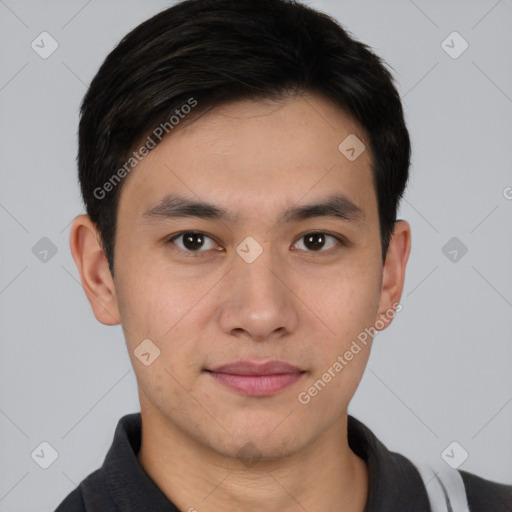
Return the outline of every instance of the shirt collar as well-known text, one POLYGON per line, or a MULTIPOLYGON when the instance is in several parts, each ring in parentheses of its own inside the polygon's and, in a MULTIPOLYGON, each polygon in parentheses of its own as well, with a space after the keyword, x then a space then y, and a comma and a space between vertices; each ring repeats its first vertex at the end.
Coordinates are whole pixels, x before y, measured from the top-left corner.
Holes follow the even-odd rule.
POLYGON ((373 433, 368 427, 354 417, 348 415, 348 442, 352 450, 367 463, 369 475, 369 490, 365 512, 395 512, 405 510, 413 510, 417 512, 430 512, 429 499, 422 479, 414 464, 401 454, 389 451, 386 447, 373 433))
MULTIPOLYGON (((348 415, 348 441, 352 450, 367 463, 369 471, 369 492, 365 512, 395 512, 399 510, 415 510, 415 512, 430 512, 427 494, 419 473, 411 462, 402 455, 389 451, 370 429, 354 417, 348 415)), ((149 510, 156 512, 180 512, 175 507, 151 479, 137 459, 141 444, 141 412, 125 415, 118 421, 113 442, 107 454, 101 470, 111 496, 118 510, 125 512, 145 512, 149 510)))

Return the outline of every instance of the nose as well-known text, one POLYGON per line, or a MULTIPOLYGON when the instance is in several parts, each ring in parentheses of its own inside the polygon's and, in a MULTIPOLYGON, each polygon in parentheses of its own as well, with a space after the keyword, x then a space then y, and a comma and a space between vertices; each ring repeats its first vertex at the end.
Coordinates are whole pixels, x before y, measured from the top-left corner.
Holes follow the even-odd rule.
POLYGON ((237 254, 233 254, 233 262, 229 272, 223 280, 219 298, 221 311, 219 316, 221 328, 224 332, 236 337, 251 339, 255 341, 276 340, 294 331, 298 323, 298 308, 300 302, 293 292, 293 285, 290 281, 290 274, 286 270, 285 261, 279 261, 279 255, 273 254, 267 246, 254 261, 250 262, 237 254))

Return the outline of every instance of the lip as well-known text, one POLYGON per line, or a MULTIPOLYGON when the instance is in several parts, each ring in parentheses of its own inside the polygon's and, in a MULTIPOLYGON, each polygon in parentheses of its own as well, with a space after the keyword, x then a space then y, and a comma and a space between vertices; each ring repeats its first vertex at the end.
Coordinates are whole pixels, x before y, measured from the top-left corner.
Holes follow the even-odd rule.
POLYGON ((273 360, 265 362, 261 362, 248 360, 240 360, 213 368, 211 371, 217 373, 226 373, 240 375, 251 375, 256 376, 282 374, 300 373, 302 371, 299 368, 283 361, 273 360))
POLYGON ((283 361, 278 361, 274 360, 263 363, 254 361, 238 361, 226 364, 207 371, 216 381, 242 394, 255 397, 272 395, 290 386, 302 378, 305 372, 297 367, 283 361))

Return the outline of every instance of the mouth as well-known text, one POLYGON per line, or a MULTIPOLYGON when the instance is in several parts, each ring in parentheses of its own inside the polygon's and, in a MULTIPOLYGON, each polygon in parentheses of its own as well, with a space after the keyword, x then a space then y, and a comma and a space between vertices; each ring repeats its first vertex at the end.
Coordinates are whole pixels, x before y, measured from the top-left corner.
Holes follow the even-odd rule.
POLYGON ((300 380, 306 372, 294 366, 282 361, 270 361, 263 363, 259 363, 255 361, 238 361, 227 364, 211 369, 205 370, 215 381, 239 393, 247 396, 258 397, 271 396, 288 387, 300 380))

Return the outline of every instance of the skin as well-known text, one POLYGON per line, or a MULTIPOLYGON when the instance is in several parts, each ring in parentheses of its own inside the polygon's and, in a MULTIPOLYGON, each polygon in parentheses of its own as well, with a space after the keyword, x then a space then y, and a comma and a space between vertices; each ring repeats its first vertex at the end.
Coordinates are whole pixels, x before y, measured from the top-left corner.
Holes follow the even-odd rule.
MULTIPOLYGON (((410 224, 398 221, 383 265, 376 195, 372 179, 370 146, 361 127, 330 101, 315 94, 305 94, 278 101, 241 101, 214 108, 191 122, 183 121, 162 143, 149 153, 125 179, 119 205, 113 280, 95 227, 86 215, 76 217, 71 228, 71 251, 96 318, 105 325, 122 324, 139 391, 144 439, 137 459, 161 490, 183 511, 364 511, 368 493, 368 471, 365 462, 350 449, 347 438, 347 407, 360 382, 369 357, 371 341, 306 405, 298 403, 298 393, 305 391, 347 351, 355 337, 382 317, 400 301, 410 247, 410 224), (284 360, 306 371, 299 381, 269 397, 247 397, 218 383, 204 369, 241 359, 284 360), (141 214, 170 193, 214 203, 239 216, 237 222, 188 217, 146 222, 141 214), (326 216, 288 223, 276 222, 285 208, 324 199, 335 191, 341 192, 363 210, 364 217, 355 222, 326 216), (349 161, 337 147, 350 134, 355 134, 368 148, 354 161, 349 161), (236 247, 249 235, 264 249, 256 260, 249 264, 237 254, 236 247), (145 367, 133 352, 148 337, 160 350, 160 356, 145 367), (170 236, 193 230, 208 234, 197 256, 181 236, 170 243, 170 236), (330 236, 314 251, 303 236, 318 231, 343 238, 349 243, 343 246, 330 236)), ((392 320, 385 315, 384 329, 392 320)))

